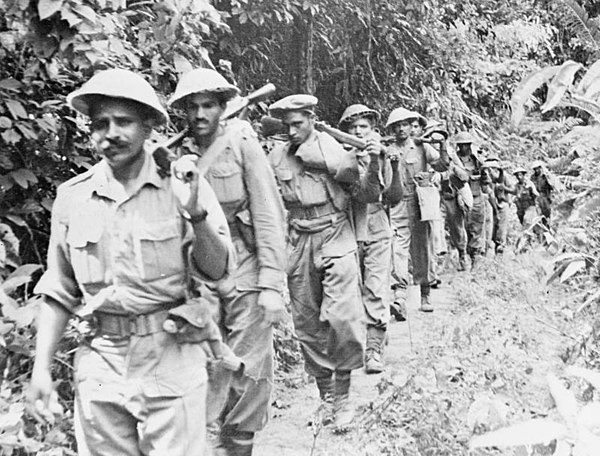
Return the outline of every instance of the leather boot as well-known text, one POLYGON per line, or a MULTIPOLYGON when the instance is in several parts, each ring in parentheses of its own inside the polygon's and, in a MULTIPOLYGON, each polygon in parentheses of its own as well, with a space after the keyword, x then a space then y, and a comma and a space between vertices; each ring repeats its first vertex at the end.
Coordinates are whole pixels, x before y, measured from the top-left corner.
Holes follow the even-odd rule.
POLYGON ((422 286, 421 289, 421 302, 420 311, 425 312, 433 312, 434 309, 430 299, 430 289, 431 288, 422 286))
POLYGON ((402 288, 394 288, 394 300, 390 307, 390 314, 394 317, 396 321, 405 321, 407 316, 406 303, 406 289, 402 288))
POLYGON ((252 456, 254 439, 254 432, 240 431, 233 428, 225 427, 221 430, 219 444, 216 448, 216 454, 226 456, 252 456))
POLYGON ((335 376, 335 400, 334 404, 335 418, 334 426, 336 432, 345 432, 349 430, 352 424, 354 417, 354 409, 350 402, 349 394, 351 379, 351 371, 336 371, 335 376))
POLYGON ((384 370, 383 355, 383 347, 386 331, 376 327, 369 326, 367 329, 367 339, 365 361, 366 374, 380 373, 384 370))
POLYGON ((334 423, 334 407, 335 385, 334 379, 332 373, 328 376, 318 377, 315 378, 319 390, 319 394, 321 401, 316 413, 317 418, 321 423, 323 425, 328 425, 334 423))

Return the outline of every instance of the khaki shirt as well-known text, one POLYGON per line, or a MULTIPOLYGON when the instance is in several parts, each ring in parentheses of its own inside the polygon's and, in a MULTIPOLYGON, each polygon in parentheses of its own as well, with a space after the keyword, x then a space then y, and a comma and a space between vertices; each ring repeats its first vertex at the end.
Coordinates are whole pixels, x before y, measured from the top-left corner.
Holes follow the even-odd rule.
POLYGON ((438 151, 430 145, 425 143, 420 145, 416 145, 411 137, 401 145, 394 143, 387 147, 389 152, 395 151, 399 155, 400 159, 399 167, 402 174, 403 199, 412 199, 415 194, 415 176, 421 172, 428 172, 429 166, 436 167, 440 160, 440 155, 438 151))
POLYGON ((298 147, 294 149, 289 141, 273 150, 269 156, 269 160, 275 171, 276 177, 280 187, 286 208, 305 208, 324 205, 331 202, 339 212, 348 209, 351 195, 342 185, 352 183, 358 176, 358 170, 356 160, 347 160, 347 153, 335 139, 325 133, 314 131, 312 135, 298 147))
MULTIPOLYGON (((121 184, 113 177, 110 167, 104 160, 85 173, 69 180, 59 187, 52 211, 51 233, 48 251, 48 266, 34 291, 50 297, 71 311, 84 303, 96 310, 119 314, 144 314, 159 310, 163 305, 179 301, 184 298, 187 284, 186 266, 193 237, 193 228, 181 215, 178 201, 173 192, 170 179, 160 177, 151 155, 146 152, 144 164, 136 182, 134 192, 128 197, 121 184)), ((226 239, 230 238, 225 218, 210 186, 204 179, 200 179, 199 194, 208 213, 207 222, 226 239)))
MULTIPOLYGON (((233 238, 243 240, 249 250, 257 254, 258 271, 236 271, 236 275, 244 274, 246 281, 251 278, 255 288, 281 290, 286 261, 285 250, 285 212, 272 169, 252 127, 247 122, 235 120, 221 124, 222 134, 228 135, 227 146, 215 158, 206 171, 206 178, 213 189, 226 217, 233 238)), ((192 153, 202 156, 192 138, 188 138, 182 147, 184 153, 192 153)))

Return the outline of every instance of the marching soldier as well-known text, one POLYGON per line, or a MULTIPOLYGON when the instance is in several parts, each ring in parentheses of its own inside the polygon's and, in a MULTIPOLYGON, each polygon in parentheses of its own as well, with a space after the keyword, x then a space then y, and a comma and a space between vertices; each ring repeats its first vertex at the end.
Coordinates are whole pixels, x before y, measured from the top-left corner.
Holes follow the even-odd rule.
POLYGON ((445 171, 448 166, 448 156, 443 156, 428 143, 417 145, 411 137, 412 125, 418 114, 402 108, 396 108, 389 116, 386 127, 394 133, 395 141, 388 148, 388 155, 397 157, 402 175, 402 200, 390 209, 390 216, 394 234, 394 253, 393 274, 396 282, 394 286, 395 292, 394 301, 403 304, 406 300, 406 289, 409 284, 409 273, 408 268, 409 254, 412 262, 414 281, 421 286, 421 311, 432 312, 433 308, 430 299, 430 263, 434 258, 431 224, 427 221, 422 221, 416 187, 418 185, 430 185, 432 176, 427 170, 430 166, 437 171, 445 171))
POLYGON ((169 106, 185 109, 190 135, 180 149, 180 154, 193 154, 198 157, 198 167, 210 183, 225 214, 237 254, 237 267, 234 272, 219 282, 207 284, 208 292, 216 306, 226 341, 236 355, 244 360, 244 375, 234 375, 229 386, 224 380, 222 386, 227 388, 225 405, 220 414, 220 439, 218 446, 226 455, 252 455, 254 434, 264 428, 267 421, 273 380, 273 340, 272 327, 284 311, 282 293, 285 256, 285 222, 283 206, 271 168, 250 124, 240 120, 221 121, 227 102, 240 91, 213 69, 196 69, 182 76, 173 95, 169 101, 169 106))
POLYGON ((510 176, 506 174, 500 161, 497 157, 491 157, 485 160, 483 168, 485 173, 488 173, 487 178, 490 183, 490 193, 487 193, 493 208, 493 239, 495 246, 495 253, 502 254, 506 246, 508 231, 508 217, 509 201, 510 195, 515 194, 515 186, 510 176))
POLYGON ((337 429, 344 430, 352 423, 354 413, 349 400, 351 371, 363 366, 364 314, 360 298, 359 275, 355 235, 348 215, 351 197, 339 180, 348 177, 355 180, 358 169, 346 169, 343 163, 357 163, 345 160, 346 151, 331 136, 316 131, 314 110, 318 100, 311 95, 290 95, 270 105, 270 114, 283 120, 290 140, 270 153, 269 159, 274 169, 289 216, 289 255, 288 284, 294 324, 304 356, 306 373, 315 377, 320 395, 325 424, 334 420, 337 429))
POLYGON ((473 149, 474 139, 470 133, 466 132, 461 132, 456 135, 455 139, 458 149, 457 154, 462 166, 469 176, 469 184, 472 196, 472 206, 465 218, 463 211, 448 212, 448 220, 451 227, 451 231, 455 232, 460 230, 462 225, 466 228, 467 238, 466 252, 459 250, 459 262, 461 265, 465 263, 465 252, 471 257, 471 266, 474 267, 484 253, 485 247, 485 235, 484 231, 485 217, 485 195, 483 194, 481 182, 482 173, 482 161, 473 149))
MULTIPOLYGON (((362 273, 362 297, 367 319, 367 336, 365 366, 367 373, 378 373, 383 371, 383 348, 390 312, 391 291, 390 286, 391 264, 392 259, 391 250, 392 231, 382 198, 384 190, 391 184, 392 170, 389 162, 380 153, 381 146, 371 148, 373 155, 366 155, 366 168, 377 164, 381 171, 376 174, 379 196, 377 201, 367 205, 367 213, 365 234, 358 226, 361 222, 355 219, 362 273)), ((339 122, 341 128, 360 138, 379 143, 379 135, 374 129, 379 116, 378 112, 359 103, 346 108, 339 122)), ((356 154, 357 150, 350 153, 356 154)), ((360 194, 356 197, 360 199, 360 194)))
POLYGON ((545 169, 544 162, 540 160, 535 160, 532 165, 533 172, 531 181, 532 180, 539 194, 537 201, 541 214, 544 218, 543 223, 548 227, 550 226, 552 199, 552 194, 555 189, 551 179, 548 174, 547 170, 545 169))
POLYGON ((183 182, 161 176, 151 155, 143 146, 153 127, 166 122, 168 117, 152 87, 140 76, 126 70, 106 70, 97 74, 66 98, 73 108, 91 119, 91 137, 102 160, 82 175, 73 178, 59 187, 53 209, 47 269, 34 290, 43 296, 40 312, 35 361, 27 399, 34 414, 43 414, 52 394, 51 362, 60 338, 73 312, 88 316, 93 327, 77 352, 75 360, 75 430, 79 455, 178 455, 203 454, 205 447, 206 389, 207 385, 206 354, 200 344, 187 342, 163 330, 163 323, 186 301, 188 277, 199 273, 215 281, 227 273, 231 247, 224 215, 208 183, 189 165, 183 182))
POLYGON ((515 203, 517 210, 517 215, 520 222, 524 227, 528 228, 533 222, 537 214, 536 200, 539 196, 539 194, 533 183, 526 177, 527 171, 523 168, 519 166, 513 173, 517 180, 515 192, 515 203))

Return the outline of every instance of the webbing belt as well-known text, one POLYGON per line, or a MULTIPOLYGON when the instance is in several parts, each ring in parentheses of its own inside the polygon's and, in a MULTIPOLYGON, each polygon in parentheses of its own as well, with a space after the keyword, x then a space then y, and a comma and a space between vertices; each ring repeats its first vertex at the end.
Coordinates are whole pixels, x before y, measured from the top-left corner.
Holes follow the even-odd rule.
POLYGON ((166 309, 146 314, 138 315, 121 315, 102 312, 94 312, 97 324, 97 334, 116 337, 145 336, 163 331, 163 324, 168 315, 169 309, 166 309))

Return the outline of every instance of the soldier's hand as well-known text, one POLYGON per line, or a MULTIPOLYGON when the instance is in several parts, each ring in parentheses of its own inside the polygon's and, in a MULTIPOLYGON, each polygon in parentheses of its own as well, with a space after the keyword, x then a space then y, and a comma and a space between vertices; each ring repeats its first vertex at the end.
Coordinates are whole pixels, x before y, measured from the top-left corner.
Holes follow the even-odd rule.
POLYGON ((433 172, 430 181, 434 186, 436 186, 440 185, 442 178, 442 174, 439 172, 433 172))
POLYGON ((367 146, 365 150, 371 156, 373 156, 378 157, 383 151, 384 150, 382 144, 376 139, 374 138, 370 138, 366 140, 367 146))
POLYGON ((281 293, 274 290, 266 289, 259 292, 258 304, 263 310, 264 316, 264 320, 271 325, 281 322, 285 320, 286 312, 281 293))
POLYGON ((53 385, 51 375, 49 369, 34 368, 32 378, 25 397, 25 404, 28 414, 41 423, 46 424, 55 424, 57 418, 61 417, 63 413, 62 408, 58 402, 58 397, 53 385))
POLYGON ((173 177, 172 182, 172 188, 183 210, 187 212, 192 217, 199 215, 205 215, 206 211, 198 199, 198 193, 200 174, 197 165, 198 156, 191 154, 184 156, 173 162, 171 172, 173 177))
POLYGON ((393 163, 398 163, 400 159, 400 155, 398 151, 394 149, 390 148, 388 148, 387 151, 387 156, 389 160, 393 163))

